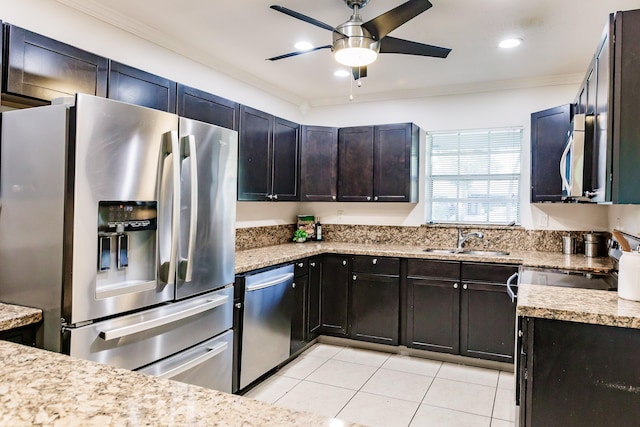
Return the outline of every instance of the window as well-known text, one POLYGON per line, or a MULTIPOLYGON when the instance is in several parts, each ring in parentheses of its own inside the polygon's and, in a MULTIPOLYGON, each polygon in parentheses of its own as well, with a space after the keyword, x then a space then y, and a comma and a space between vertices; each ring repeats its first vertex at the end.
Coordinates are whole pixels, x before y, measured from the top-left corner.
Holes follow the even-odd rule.
POLYGON ((427 134, 426 209, 426 222, 502 224, 519 223, 520 172, 521 145, 523 132, 523 128, 506 128, 500 129, 436 132, 427 134))

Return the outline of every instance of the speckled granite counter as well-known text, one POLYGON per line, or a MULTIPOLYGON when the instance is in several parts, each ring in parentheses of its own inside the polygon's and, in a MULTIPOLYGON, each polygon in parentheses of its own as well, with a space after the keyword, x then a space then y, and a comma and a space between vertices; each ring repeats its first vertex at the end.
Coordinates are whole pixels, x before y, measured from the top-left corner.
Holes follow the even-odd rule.
POLYGON ((574 255, 565 255, 555 252, 515 251, 509 251, 509 255, 503 256, 483 256, 464 254, 442 254, 428 253, 424 251, 426 246, 412 246, 377 244, 363 244, 328 242, 314 243, 309 242, 300 244, 295 243, 264 247, 256 249, 237 251, 235 268, 236 274, 324 253, 333 253, 351 255, 365 255, 448 260, 460 260, 484 262, 521 264, 532 267, 565 269, 570 270, 582 270, 596 272, 609 272, 613 265, 608 257, 590 258, 580 254, 574 255))
POLYGON ((345 426, 350 424, 307 413, 288 410, 251 399, 115 368, 38 349, 0 341, 0 425, 16 427, 23 426, 136 426, 147 425, 180 426, 345 426))
POLYGON ((9 304, 0 303, 0 331, 4 331, 37 323, 42 321, 42 310, 33 308, 20 306, 9 304))
POLYGON ((521 316, 569 321, 574 322, 640 329, 640 302, 629 301, 619 298, 617 292, 611 291, 570 288, 524 284, 520 284, 518 291, 517 315, 521 316))

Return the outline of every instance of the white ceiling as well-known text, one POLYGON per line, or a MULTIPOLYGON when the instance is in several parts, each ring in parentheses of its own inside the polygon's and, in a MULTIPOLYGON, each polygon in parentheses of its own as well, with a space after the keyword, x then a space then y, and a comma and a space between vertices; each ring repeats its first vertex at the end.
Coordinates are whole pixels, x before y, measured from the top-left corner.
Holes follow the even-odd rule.
MULTIPOLYGON (((392 32, 392 36, 453 49, 447 59, 442 59, 383 53, 369 68, 361 88, 352 87, 357 100, 380 100, 542 85, 579 82, 595 49, 608 14, 613 11, 640 8, 640 0, 431 0, 433 7, 392 32), (499 40, 508 36, 523 38, 524 44, 513 50, 503 50, 496 47, 499 40)), ((333 72, 340 68, 328 49, 272 62, 266 58, 293 51, 293 42, 304 39, 318 46, 332 43, 330 32, 272 10, 268 6, 278 4, 336 27, 349 18, 351 11, 342 0, 56 0, 107 22, 297 104, 324 105, 347 103, 352 79, 334 77, 333 72)), ((400 4, 404 0, 372 0, 360 13, 366 21, 400 4)))

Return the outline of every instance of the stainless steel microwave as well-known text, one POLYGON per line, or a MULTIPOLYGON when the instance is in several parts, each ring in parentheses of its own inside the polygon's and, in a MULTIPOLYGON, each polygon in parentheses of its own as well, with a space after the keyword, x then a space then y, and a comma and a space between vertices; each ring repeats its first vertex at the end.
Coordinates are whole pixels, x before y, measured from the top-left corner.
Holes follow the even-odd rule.
POLYGON ((566 145, 560 160, 560 173, 562 181, 562 199, 566 201, 573 201, 586 202, 590 201, 596 194, 592 187, 593 168, 593 125, 594 119, 593 115, 579 114, 575 114, 572 120, 570 129, 568 133, 566 145))

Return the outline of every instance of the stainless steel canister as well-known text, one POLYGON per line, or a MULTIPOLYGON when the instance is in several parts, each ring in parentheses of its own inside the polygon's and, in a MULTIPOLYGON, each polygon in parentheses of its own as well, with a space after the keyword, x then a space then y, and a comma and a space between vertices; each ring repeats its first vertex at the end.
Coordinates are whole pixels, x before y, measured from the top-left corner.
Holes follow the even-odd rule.
POLYGON ((602 235, 598 233, 588 233, 583 235, 584 247, 586 257, 596 257, 600 256, 601 247, 602 235))
POLYGON ((576 251, 576 242, 575 237, 571 236, 563 236, 562 239, 562 253, 565 254, 574 254, 576 251))

